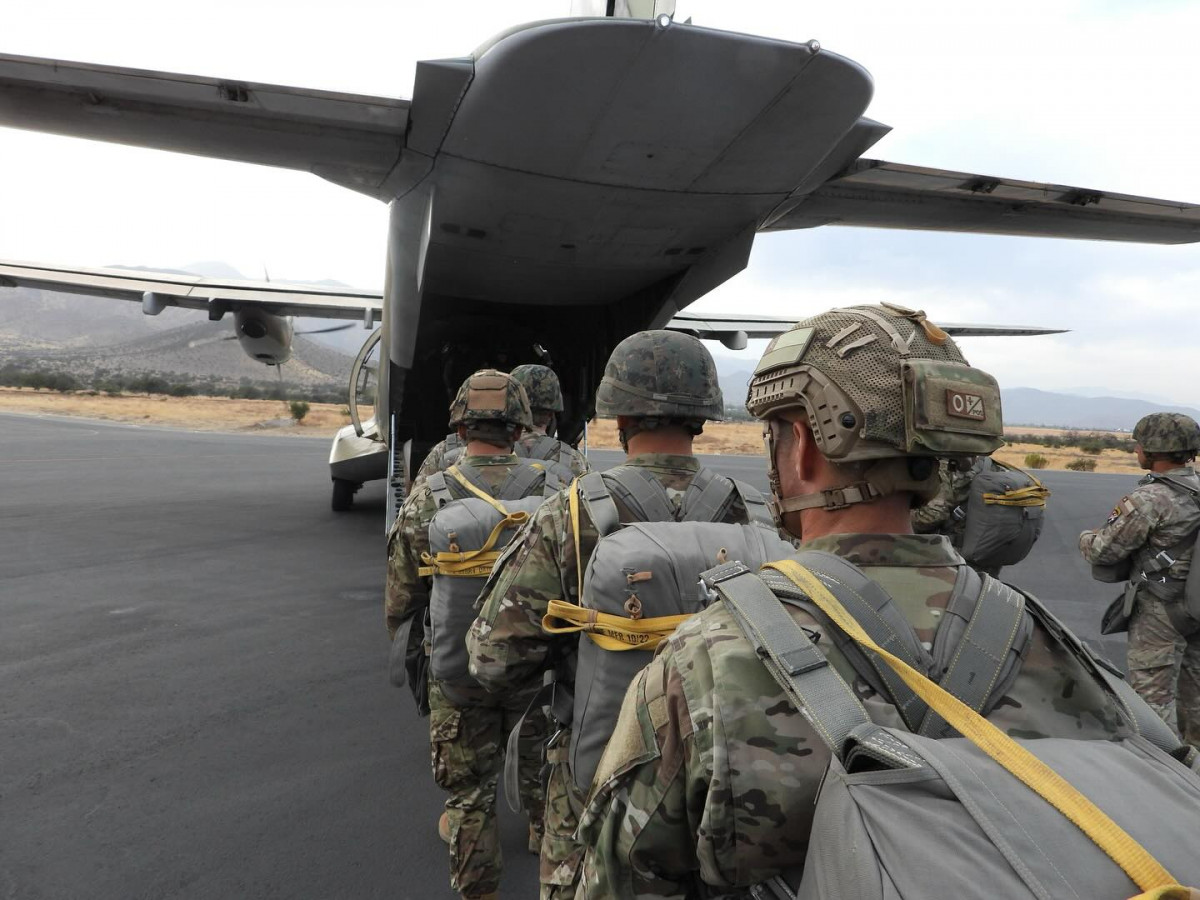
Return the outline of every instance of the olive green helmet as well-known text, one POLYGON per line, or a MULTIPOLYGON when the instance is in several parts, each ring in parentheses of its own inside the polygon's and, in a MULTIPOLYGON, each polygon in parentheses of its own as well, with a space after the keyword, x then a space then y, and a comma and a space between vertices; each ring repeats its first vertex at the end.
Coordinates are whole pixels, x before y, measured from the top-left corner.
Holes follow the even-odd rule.
POLYGON ((557 413, 564 411, 564 403, 559 380, 556 374, 547 366, 535 364, 525 364, 514 368, 510 374, 525 388, 531 409, 535 411, 549 411, 557 413))
POLYGON ((1003 425, 1000 393, 995 378, 969 365, 953 340, 920 312, 888 304, 834 309, 801 321, 771 341, 759 363, 749 386, 747 410, 761 420, 786 409, 804 410, 823 456, 837 462, 916 456, 955 458, 990 453, 1002 444, 1003 425))
POLYGON ((1181 413, 1157 412, 1145 416, 1138 421, 1134 428, 1132 435, 1134 441, 1142 446, 1143 451, 1150 453, 1185 453, 1200 450, 1200 427, 1195 420, 1181 413))
POLYGON ((467 378, 460 387, 449 411, 449 424, 453 429, 462 426, 471 427, 480 423, 501 423, 510 427, 518 426, 530 430, 533 426, 528 398, 521 384, 509 374, 493 369, 485 369, 476 372, 467 378))
POLYGON ((610 355, 596 398, 597 415, 609 417, 622 416, 692 421, 721 420, 724 411, 722 395, 713 358, 698 339, 678 332, 656 330, 635 333, 619 343, 610 355))

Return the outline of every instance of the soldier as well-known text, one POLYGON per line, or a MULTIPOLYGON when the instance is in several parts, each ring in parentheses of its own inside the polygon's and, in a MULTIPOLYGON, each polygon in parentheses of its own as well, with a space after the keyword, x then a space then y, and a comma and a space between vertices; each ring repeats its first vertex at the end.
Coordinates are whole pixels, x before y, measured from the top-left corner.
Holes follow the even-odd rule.
POLYGON ((531 406, 533 429, 519 440, 516 453, 523 458, 548 461, 557 464, 564 473, 569 472, 576 476, 586 475, 590 468, 586 458, 573 447, 555 438, 557 431, 557 415, 564 410, 564 402, 558 376, 545 365, 527 364, 514 368, 510 374, 525 388, 531 406))
MULTIPOLYGON (((748 410, 762 420, 777 518, 806 550, 824 550, 860 567, 867 578, 888 593, 911 634, 916 654, 929 654, 928 671, 937 671, 960 642, 938 641, 939 624, 961 620, 945 613, 952 596, 982 607, 982 589, 1012 591, 971 571, 944 536, 911 534, 910 510, 938 490, 937 460, 989 453, 1001 442, 999 390, 991 377, 968 366, 954 342, 920 313, 882 304, 830 311, 800 322, 770 344, 751 383, 748 410), (976 583, 970 594, 956 588, 959 578, 976 583)), ((587 846, 581 897, 672 897, 735 893, 804 864, 817 794, 831 757, 827 743, 767 669, 725 602, 717 601, 679 627, 632 684, 598 772, 579 833, 587 846)), ((994 725, 1023 735, 1105 739, 1124 726, 1118 706, 1093 673, 1054 631, 1020 604, 1008 604, 1017 616, 1013 630, 989 635, 1012 641, 994 662, 1008 668, 987 686, 985 713, 994 725)), ((892 702, 894 688, 857 670, 836 633, 800 606, 785 604, 786 613, 804 629, 874 722, 913 731, 926 724, 892 702)), ((745 578, 773 586, 768 578, 746 573, 745 578)))
POLYGON ((1147 702, 1187 743, 1200 747, 1200 624, 1185 613, 1182 602, 1185 582, 1191 567, 1196 531, 1200 524, 1200 509, 1195 492, 1200 492, 1200 480, 1190 464, 1200 448, 1200 426, 1188 416, 1174 413, 1153 413, 1140 419, 1133 432, 1139 465, 1150 472, 1131 493, 1121 499, 1102 528, 1081 533, 1078 545, 1085 560, 1093 566, 1129 565, 1130 578, 1125 596, 1125 616, 1129 616, 1127 662, 1130 683, 1147 702))
MULTIPOLYGON (((551 599, 566 599, 578 605, 582 575, 600 537, 584 503, 577 504, 580 510, 577 548, 569 511, 575 484, 544 502, 524 534, 521 547, 500 565, 481 598, 481 612, 468 637, 472 673, 483 685, 506 696, 542 682, 544 670, 555 669, 563 686, 571 688, 576 636, 546 634, 540 625, 551 599)), ((606 486, 624 475, 649 479, 664 489, 674 516, 678 517, 689 486, 703 471, 691 447, 706 421, 721 419, 723 406, 715 365, 709 353, 697 339, 669 331, 648 331, 629 336, 612 351, 597 395, 596 410, 600 416, 615 416, 627 459, 623 466, 604 475, 606 486)), ((573 897, 584 847, 573 837, 584 799, 567 767, 570 729, 563 725, 551 740, 546 754, 550 769, 546 791, 545 835, 541 850, 541 898, 573 897)), ((749 521, 745 500, 735 494, 721 521, 741 524, 749 521)), ((640 521, 633 509, 617 500, 620 523, 640 521)))
MULTIPOLYGON (((557 414, 563 411, 564 405, 559 380, 553 371, 545 366, 529 364, 516 367, 511 374, 525 389, 530 402, 533 426, 517 441, 515 452, 517 456, 552 463, 561 480, 568 480, 572 476, 586 474, 590 469, 585 457, 569 445, 554 438, 557 414)), ((464 444, 456 433, 451 433, 428 453, 419 469, 416 477, 427 476, 433 472, 444 470, 461 456, 464 444)))
POLYGON ((937 496, 912 511, 913 530, 917 533, 938 533, 947 536, 956 548, 961 547, 965 523, 965 514, 956 514, 956 510, 965 510, 973 477, 980 470, 982 459, 970 459, 959 462, 942 461, 939 465, 939 488, 937 496))
MULTIPOLYGON (((449 689, 434 679, 428 685, 432 764, 435 782, 450 794, 438 830, 450 847, 451 885, 466 898, 495 897, 502 869, 494 801, 504 756, 505 740, 531 699, 516 692, 500 700, 479 687, 449 689)), ((456 465, 470 471, 494 496, 516 470, 526 466, 512 453, 515 442, 532 423, 525 391, 511 376, 494 370, 481 370, 465 381, 450 409, 450 422, 465 445, 465 454, 456 465)), ((429 524, 439 509, 428 479, 417 479, 389 534, 385 601, 387 630, 391 638, 413 617, 423 617, 429 604, 428 579, 420 575, 423 554, 429 554, 429 524)), ((545 736, 545 720, 526 719, 521 764, 521 792, 530 816, 530 852, 539 847, 544 796, 538 771, 541 764, 540 745, 545 736)), ((445 479, 457 498, 471 495, 450 478, 445 479)), ((533 485, 540 492, 541 479, 533 485)))

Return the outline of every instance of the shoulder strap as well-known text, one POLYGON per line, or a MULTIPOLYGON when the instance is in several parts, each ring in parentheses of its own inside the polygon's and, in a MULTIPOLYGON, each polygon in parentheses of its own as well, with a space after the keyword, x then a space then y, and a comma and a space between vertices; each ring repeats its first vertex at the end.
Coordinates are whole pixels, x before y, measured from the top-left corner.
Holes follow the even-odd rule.
MULTIPOLYGON (((581 498, 588 511, 589 516, 600 537, 604 536, 615 530, 619 524, 619 514, 604 477, 598 472, 592 472, 577 479, 578 488, 571 496, 581 498)), ((577 520, 574 529, 578 532, 577 520)))
POLYGON ((605 472, 602 476, 612 494, 631 510, 641 522, 668 522, 676 520, 676 514, 665 489, 657 480, 637 466, 625 465, 605 472))
POLYGON ((494 508, 503 516, 508 516, 508 511, 493 495, 479 472, 470 466, 451 465, 445 472, 445 475, 453 479, 468 493, 486 502, 494 508))
POLYGON ((530 459, 548 460, 556 456, 559 443, 557 439, 540 433, 527 446, 519 445, 524 452, 520 455, 530 459))
POLYGON ((539 483, 545 480, 546 474, 544 467, 531 463, 522 463, 511 470, 505 480, 494 493, 497 498, 509 500, 515 500, 522 499, 532 494, 539 483))
POLYGON ((426 479, 426 485, 430 490, 436 506, 439 509, 454 499, 447 482, 445 473, 441 471, 430 474, 426 479))
POLYGON ((1166 484, 1178 490, 1188 493, 1193 499, 1200 503, 1200 487, 1195 487, 1175 478, 1167 474, 1151 473, 1148 477, 1153 481, 1166 484))
MULTIPOLYGON (((945 673, 938 681, 941 687, 977 712, 983 712, 1008 661, 1009 654, 1025 622, 1025 603, 1023 595, 986 574, 981 576, 969 567, 962 566, 948 605, 947 613, 972 594, 976 600, 966 628, 959 641, 945 673)), ((928 710, 916 733, 937 738, 950 737, 955 733, 941 716, 932 710, 928 710)))
POLYGON ((723 520, 736 492, 734 485, 730 480, 705 467, 701 467, 694 476, 683 497, 681 521, 692 522, 718 522, 723 520))
MULTIPOLYGON (((823 584, 833 592, 875 642, 892 652, 918 671, 930 673, 933 659, 918 640, 912 628, 886 591, 856 566, 830 553, 808 550, 791 557, 819 576, 823 584)), ((865 652, 783 575, 769 570, 763 573, 764 580, 783 602, 801 606, 818 620, 852 666, 872 687, 891 701, 910 730, 914 732, 927 714, 927 707, 893 670, 876 655, 865 652)))
POLYGON ((735 620, 755 649, 760 660, 825 742, 835 756, 841 757, 846 738, 853 729, 870 721, 865 709, 852 690, 830 665, 799 624, 795 622, 769 587, 739 561, 710 570, 701 576, 705 585, 718 593, 730 609, 735 620))
POLYGON ((776 527, 765 496, 762 492, 745 482, 737 479, 731 479, 734 486, 746 510, 749 523, 763 526, 774 532, 776 527))

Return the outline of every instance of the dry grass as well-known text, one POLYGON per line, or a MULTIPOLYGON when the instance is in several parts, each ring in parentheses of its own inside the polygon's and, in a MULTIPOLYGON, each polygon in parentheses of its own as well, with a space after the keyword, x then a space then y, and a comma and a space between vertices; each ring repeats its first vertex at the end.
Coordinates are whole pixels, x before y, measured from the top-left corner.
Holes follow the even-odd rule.
MULTIPOLYGON (((225 398, 124 394, 113 396, 83 392, 61 393, 15 388, 0 388, 0 410, 86 417, 111 421, 217 431, 246 430, 263 433, 329 436, 350 421, 341 404, 313 404, 302 424, 292 428, 259 428, 260 424, 289 417, 285 403, 269 400, 241 400, 225 398)), ((1007 446, 996 452, 997 459, 1023 467, 1026 454, 1038 453, 1048 458, 1046 469, 1065 469, 1068 462, 1081 458, 1097 460, 1096 472, 1140 473, 1134 454, 1116 450, 1105 450, 1099 455, 1086 454, 1076 448, 1049 448, 1038 445, 1018 443, 1007 446)), ((694 445, 698 453, 720 455, 760 455, 762 451, 761 426, 757 423, 734 422, 709 424, 694 445)), ((597 419, 589 427, 589 446, 599 449, 619 449, 615 419, 597 419)), ((1015 433, 1063 434, 1067 429, 1014 429, 1015 433)))
POLYGON ((272 434, 331 435, 349 421, 342 405, 313 403, 303 422, 292 428, 257 428, 260 424, 290 417, 286 404, 277 400, 246 400, 212 397, 170 397, 163 395, 122 394, 115 396, 104 394, 90 395, 86 392, 60 393, 18 388, 0 388, 0 410, 85 417, 120 422, 180 427, 196 430, 228 431, 233 430, 260 430, 272 434))

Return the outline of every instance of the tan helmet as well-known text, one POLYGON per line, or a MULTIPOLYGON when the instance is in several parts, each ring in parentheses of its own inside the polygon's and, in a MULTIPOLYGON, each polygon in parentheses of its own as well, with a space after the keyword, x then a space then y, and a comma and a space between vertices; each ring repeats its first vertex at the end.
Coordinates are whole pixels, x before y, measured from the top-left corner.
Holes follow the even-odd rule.
POLYGON ((492 369, 484 369, 474 373, 463 382, 449 410, 449 425, 453 428, 466 425, 469 436, 475 436, 472 432, 480 432, 480 436, 490 437, 518 426, 525 429, 533 428, 528 398, 521 384, 506 373, 492 369))
MULTIPOLYGON (((803 320, 771 341, 750 382, 747 410, 764 421, 785 410, 804 411, 821 453, 836 464, 935 457, 953 459, 989 454, 1002 444, 1003 425, 1000 392, 994 377, 969 365, 954 342, 922 312, 885 304, 831 310, 803 320)), ((827 494, 779 501, 776 467, 771 457, 772 486, 783 511, 821 506, 832 510, 904 489, 923 495, 937 488, 936 466, 870 465, 862 467, 862 481, 827 494)))

